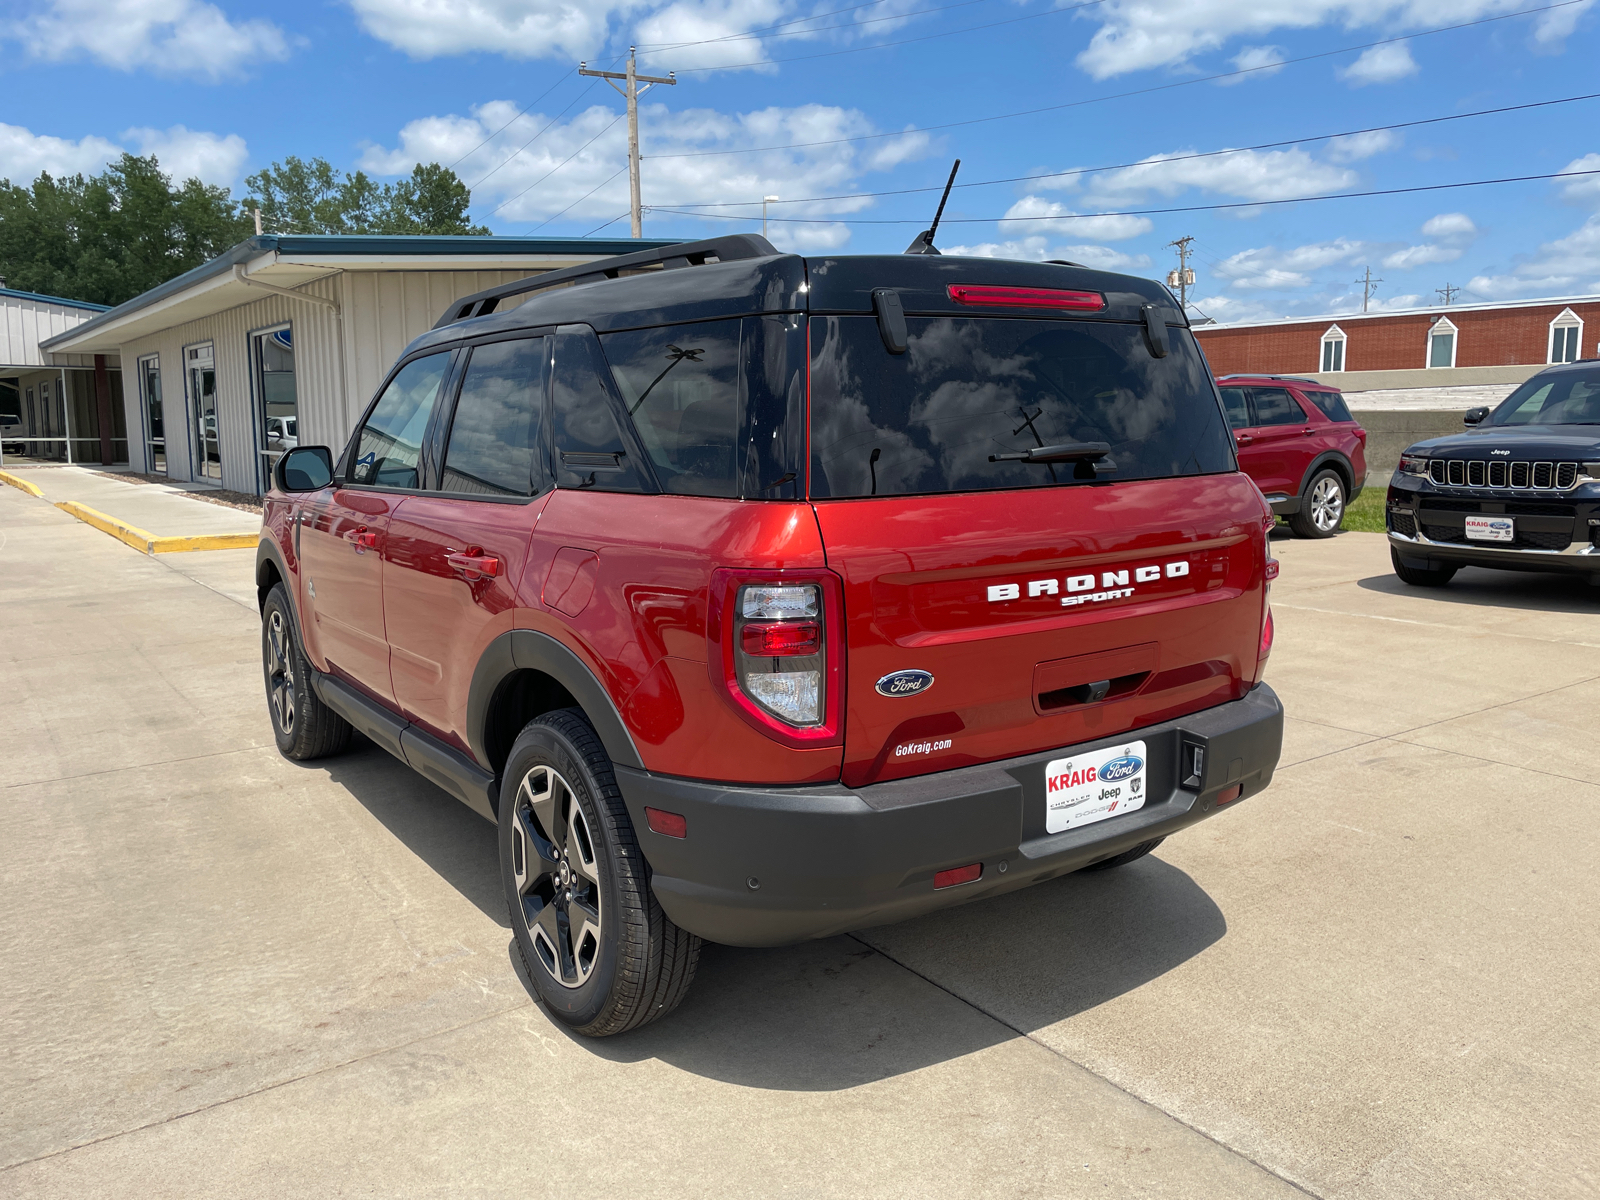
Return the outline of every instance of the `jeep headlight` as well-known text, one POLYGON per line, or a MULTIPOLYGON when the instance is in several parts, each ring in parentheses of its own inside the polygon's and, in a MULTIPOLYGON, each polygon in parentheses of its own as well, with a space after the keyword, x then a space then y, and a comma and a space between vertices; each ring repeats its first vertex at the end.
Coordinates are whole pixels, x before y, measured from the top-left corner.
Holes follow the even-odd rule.
POLYGON ((1428 460, 1425 456, 1401 455, 1398 467, 1399 473, 1417 476, 1426 476, 1428 469, 1428 460))

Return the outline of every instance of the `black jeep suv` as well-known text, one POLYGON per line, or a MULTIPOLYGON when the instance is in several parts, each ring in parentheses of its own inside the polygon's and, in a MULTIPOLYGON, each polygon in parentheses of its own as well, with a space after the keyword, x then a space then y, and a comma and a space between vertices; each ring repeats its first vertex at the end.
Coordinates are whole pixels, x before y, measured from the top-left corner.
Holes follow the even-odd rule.
POLYGON ((1442 587, 1464 564, 1503 569, 1578 572, 1600 585, 1600 359, 1551 367, 1529 379, 1496 408, 1479 407, 1465 413, 1466 432, 1417 443, 1406 450, 1388 489, 1386 521, 1394 571, 1406 584, 1442 587))

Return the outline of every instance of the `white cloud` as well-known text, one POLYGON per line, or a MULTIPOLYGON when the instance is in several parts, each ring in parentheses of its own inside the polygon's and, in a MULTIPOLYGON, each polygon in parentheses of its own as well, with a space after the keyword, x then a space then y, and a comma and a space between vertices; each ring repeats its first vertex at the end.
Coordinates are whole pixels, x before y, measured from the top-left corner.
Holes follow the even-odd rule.
POLYGON ((1421 231, 1431 242, 1411 246, 1389 254, 1383 259, 1382 266, 1392 270, 1405 270, 1425 265, 1455 261, 1461 257, 1479 232, 1473 221, 1463 212, 1437 214, 1422 225, 1421 231))
POLYGON ((20 20, 8 35, 21 42, 31 57, 48 61, 67 61, 86 57, 119 70, 147 69, 157 74, 218 82, 245 77, 259 61, 287 59, 291 41, 274 23, 258 18, 234 20, 215 5, 198 0, 46 0, 20 20))
POLYGON ((1105 246, 1089 244, 1072 244, 1052 245, 1045 236, 1037 235, 999 242, 992 242, 941 248, 944 255, 1035 261, 1063 260, 1102 270, 1125 272, 1147 270, 1152 264, 1147 254, 1130 255, 1105 246))
POLYGON ((1353 264, 1370 256, 1372 248, 1368 243, 1340 238, 1331 241, 1307 244, 1284 251, 1272 246, 1247 250, 1233 255, 1216 265, 1215 274, 1229 280, 1231 288, 1245 290, 1292 290, 1308 287, 1312 283, 1310 272, 1338 264, 1353 264))
POLYGON ((1015 202, 1005 214, 1013 228, 1025 234, 1036 232, 1052 232, 1106 241, 1123 240, 1149 232, 1154 224, 1146 217, 1114 215, 1077 214, 1059 203, 1030 195, 1015 202))
POLYGON ((1329 144, 1328 156, 1336 162, 1346 163, 1362 160, 1397 147, 1401 142, 1401 136, 1391 130, 1376 130, 1333 139, 1329 144))
MULTIPOLYGON (((1100 26, 1076 62, 1097 80, 1134 71, 1185 65, 1198 55, 1216 51, 1235 38, 1263 39, 1276 31, 1339 27, 1346 35, 1360 28, 1382 30, 1379 36, 1399 30, 1430 28, 1444 20, 1459 21, 1519 11, 1526 7, 1525 0, 1457 0, 1447 7, 1413 0, 1112 0, 1087 12, 1100 26)), ((1533 27, 1533 42, 1542 49, 1555 49, 1569 35, 1587 4, 1546 13, 1533 27)))
MULTIPOLYGON (((1571 202, 1589 204, 1600 200, 1600 174, 1594 174, 1562 181, 1561 190, 1562 197, 1571 202)), ((1600 153, 1589 153, 1569 163, 1563 168, 1563 172, 1600 171, 1600 153)))
POLYGON ((1176 158, 1171 155, 1155 155, 1134 166, 1093 176, 1086 187, 1086 202, 1097 208, 1122 208, 1141 203, 1153 194, 1169 198, 1191 188, 1257 201, 1283 199, 1345 189, 1355 184, 1359 177, 1354 171, 1318 161, 1302 148, 1262 152, 1246 151, 1203 158, 1176 158))
POLYGON ((1426 237, 1441 238, 1468 238, 1475 237, 1479 231, 1470 217, 1462 212, 1437 214, 1422 225, 1421 231, 1426 237))
POLYGON ((1459 259, 1464 251, 1464 247, 1458 246, 1427 243, 1408 247, 1388 255, 1382 260, 1384 267, 1391 270, 1403 270, 1429 264, 1449 262, 1459 259))
POLYGON ((247 155, 246 143, 239 135, 192 131, 179 124, 164 131, 148 128, 129 129, 122 135, 124 145, 92 134, 76 140, 36 134, 20 126, 0 124, 0 177, 24 187, 44 171, 57 178, 78 173, 92 174, 127 150, 141 155, 156 154, 162 170, 179 183, 195 176, 211 184, 231 185, 236 179, 247 155))
MULTIPOLYGON (((865 174, 887 171, 928 153, 928 136, 916 133, 849 144, 725 155, 706 152, 832 140, 881 132, 859 110, 813 105, 728 114, 709 109, 670 110, 660 103, 641 105, 641 124, 647 132, 642 170, 644 202, 662 209, 734 201, 737 206, 696 209, 716 232, 757 231, 763 195, 778 195, 786 200, 770 209, 772 218, 806 218, 817 223, 792 224, 774 219, 768 236, 786 247, 835 248, 848 240, 848 228, 829 220, 870 207, 870 198, 794 203, 805 198, 859 190, 865 174), (754 217, 749 221, 711 220, 715 216, 754 217)), ((516 116, 518 106, 510 101, 492 101, 463 116, 428 117, 403 127, 397 148, 368 147, 359 165, 378 174, 406 173, 415 162, 450 162, 467 155, 455 170, 474 190, 474 206, 480 220, 535 223, 559 216, 562 222, 595 223, 627 213, 626 127, 617 110, 599 104, 554 125, 541 113, 516 116), (472 148, 508 121, 511 125, 485 147, 472 148)))
POLYGON ((1407 43, 1400 42, 1371 47, 1362 53, 1354 63, 1338 72, 1340 77, 1355 86, 1393 82, 1416 73, 1419 69, 1412 57, 1407 43))
POLYGON ((542 57, 573 58, 591 54, 606 43, 610 19, 619 6, 603 1, 581 4, 566 0, 456 0, 444 4, 437 0, 349 0, 366 32, 388 45, 418 59, 481 51, 522 59, 542 57))
POLYGON ((1280 70, 1285 60, 1281 47, 1268 45, 1246 47, 1230 60, 1236 70, 1251 72, 1245 75, 1240 75, 1217 81, 1221 86, 1231 86, 1276 74, 1280 70))
POLYGON ((1502 274, 1475 276, 1466 286, 1468 290, 1492 299, 1526 296, 1553 296, 1600 293, 1600 214, 1595 214, 1569 236, 1545 244, 1510 271, 1502 274))
MULTIPOLYGON (((766 28, 779 22, 787 14, 783 0, 678 0, 638 21, 635 32, 641 44, 668 47, 652 57, 664 64, 670 59, 672 70, 685 70, 702 67, 743 67, 755 62, 764 63, 769 59, 762 38, 743 35, 753 28, 766 28)), ((661 75, 664 70, 649 66, 647 73, 661 75)))
POLYGON ((197 177, 204 183, 231 187, 238 179, 248 154, 245 140, 235 133, 222 136, 210 132, 192 131, 180 124, 163 131, 150 128, 137 128, 126 131, 124 137, 136 144, 138 155, 156 155, 162 170, 178 183, 197 177))

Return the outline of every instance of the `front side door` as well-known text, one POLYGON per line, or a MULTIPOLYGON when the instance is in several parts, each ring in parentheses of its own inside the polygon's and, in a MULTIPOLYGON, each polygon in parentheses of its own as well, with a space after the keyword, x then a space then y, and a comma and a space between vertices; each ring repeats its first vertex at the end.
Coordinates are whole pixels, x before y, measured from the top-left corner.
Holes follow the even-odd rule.
POLYGON ((1303 473, 1311 458, 1310 440, 1305 434, 1311 428, 1305 414, 1289 391, 1281 387, 1252 387, 1247 389, 1252 411, 1252 425, 1236 433, 1241 464, 1269 498, 1275 495, 1293 496, 1297 494, 1303 473))
POLYGON ((542 444, 542 400, 547 344, 542 336, 481 344, 471 348, 454 406, 441 411, 439 444, 443 447, 436 489, 405 498, 392 518, 384 549, 384 609, 395 701, 405 716, 468 754, 466 710, 472 675, 488 643, 514 627, 517 587, 523 576, 531 533, 550 491, 548 456, 542 444))
POLYGON ((446 351, 411 360, 392 377, 360 428, 333 487, 306 502, 300 513, 301 600, 302 632, 313 661, 387 703, 394 704, 382 595, 382 550, 392 514, 402 501, 420 490, 423 446, 440 388, 448 372, 452 353, 446 351))

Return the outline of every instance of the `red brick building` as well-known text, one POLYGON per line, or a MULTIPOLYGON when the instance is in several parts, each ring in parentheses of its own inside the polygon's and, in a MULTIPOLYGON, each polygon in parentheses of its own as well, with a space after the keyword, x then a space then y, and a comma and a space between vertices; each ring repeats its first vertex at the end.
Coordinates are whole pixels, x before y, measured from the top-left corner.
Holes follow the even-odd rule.
POLYGON ((1215 374, 1254 373, 1336 375, 1352 372, 1438 371, 1437 383, 1447 384, 1450 369, 1534 366, 1600 356, 1600 296, 1574 299, 1455 305, 1413 310, 1258 323, 1199 326, 1194 331, 1215 374))

